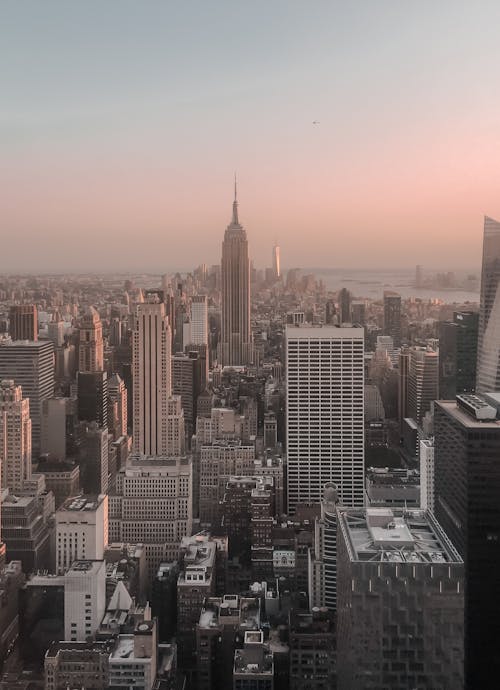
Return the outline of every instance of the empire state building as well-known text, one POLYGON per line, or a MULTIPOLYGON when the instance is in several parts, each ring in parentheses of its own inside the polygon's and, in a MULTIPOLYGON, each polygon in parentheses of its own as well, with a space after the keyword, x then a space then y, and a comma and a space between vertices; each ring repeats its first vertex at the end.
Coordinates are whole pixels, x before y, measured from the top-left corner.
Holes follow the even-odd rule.
POLYGON ((250 364, 253 359, 253 352, 250 322, 250 272, 248 250, 248 243, 246 232, 238 219, 238 205, 235 181, 235 194, 233 204, 232 220, 226 229, 222 246, 221 274, 222 286, 222 315, 220 354, 223 366, 236 366, 250 364))

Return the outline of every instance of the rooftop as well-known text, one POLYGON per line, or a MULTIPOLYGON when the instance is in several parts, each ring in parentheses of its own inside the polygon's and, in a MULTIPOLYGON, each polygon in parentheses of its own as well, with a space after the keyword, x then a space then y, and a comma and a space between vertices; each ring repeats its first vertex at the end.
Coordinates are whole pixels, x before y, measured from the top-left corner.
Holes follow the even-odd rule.
POLYGON ((385 508, 380 507, 363 509, 339 509, 339 523, 352 561, 408 562, 414 564, 462 563, 462 560, 442 529, 430 512, 418 509, 412 510, 385 508))
POLYGON ((448 401, 438 400, 440 401, 435 401, 435 408, 441 408, 465 427, 484 430, 497 430, 500 434, 500 420, 490 419, 481 420, 473 413, 466 411, 466 408, 458 405, 456 400, 448 401))
POLYGON ((68 498, 59 509, 59 511, 84 512, 95 511, 102 503, 106 498, 106 494, 81 495, 68 498))

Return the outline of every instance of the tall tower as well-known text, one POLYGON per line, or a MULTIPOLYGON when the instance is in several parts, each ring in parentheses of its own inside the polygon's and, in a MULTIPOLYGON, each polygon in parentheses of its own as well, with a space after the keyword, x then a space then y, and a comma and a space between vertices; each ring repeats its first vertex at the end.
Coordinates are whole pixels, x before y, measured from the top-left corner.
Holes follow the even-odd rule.
POLYGON ((167 408, 168 399, 171 395, 171 330, 164 303, 158 294, 150 293, 147 298, 147 302, 137 305, 136 321, 133 336, 133 426, 134 448, 136 452, 151 455, 168 455, 167 408))
POLYGON ((9 334, 13 340, 27 340, 34 341, 38 340, 38 320, 37 309, 35 305, 15 305, 10 307, 9 316, 9 334))
POLYGON ((0 379, 13 379, 16 385, 21 385, 24 398, 29 398, 29 405, 32 424, 32 451, 33 457, 37 458, 40 451, 41 439, 42 404, 45 399, 52 398, 54 394, 54 354, 53 343, 47 340, 37 341, 6 341, 0 344, 0 379))
POLYGON ((485 215, 484 222, 484 233, 479 321, 477 372, 476 390, 480 392, 487 392, 500 390, 500 223, 485 215))
POLYGON ((431 408, 432 401, 436 400, 438 396, 439 353, 428 348, 415 346, 410 349, 409 354, 408 383, 408 413, 420 426, 425 415, 431 408))
POLYGON ((99 314, 95 308, 91 306, 87 311, 81 320, 79 331, 79 357, 78 370, 81 372, 95 372, 103 370, 103 343, 102 324, 99 314))
POLYGON ((23 398, 21 386, 16 386, 13 380, 2 380, 0 384, 0 456, 2 475, 1 486, 15 492, 22 491, 24 481, 31 478, 31 425, 29 399, 23 398))
POLYGON ((315 327, 306 326, 286 326, 287 375, 287 443, 288 465, 288 511, 293 514, 299 502, 320 502, 325 484, 332 482, 338 486, 339 500, 343 505, 362 507, 364 500, 364 328, 339 328, 332 326, 315 327))
POLYGON ((401 297, 398 293, 391 291, 384 291, 384 335, 391 336, 393 339, 394 347, 398 348, 401 344, 401 297))
POLYGON ((274 278, 279 279, 281 275, 280 264, 280 249, 279 245, 275 244, 273 248, 273 262, 274 278))
POLYGON ((236 182, 234 195, 232 220, 226 229, 222 246, 221 274, 222 286, 221 360, 223 365, 244 365, 252 362, 252 344, 250 322, 250 271, 248 251, 248 242, 245 230, 239 222, 236 182))

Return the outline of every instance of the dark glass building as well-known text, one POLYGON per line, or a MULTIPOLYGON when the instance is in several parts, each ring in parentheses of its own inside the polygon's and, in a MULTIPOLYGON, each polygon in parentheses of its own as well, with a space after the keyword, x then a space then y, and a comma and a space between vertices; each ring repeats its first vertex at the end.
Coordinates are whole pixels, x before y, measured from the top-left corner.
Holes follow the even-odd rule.
POLYGON ((101 427, 107 427, 107 406, 108 396, 107 373, 103 371, 98 371, 94 372, 78 372, 77 379, 78 391, 77 395, 78 405, 78 419, 81 421, 91 422, 95 421, 101 427))
POLYGON ((391 291, 384 291, 384 335, 391 336, 393 339, 394 347, 399 347, 401 344, 401 297, 398 293, 391 291))
POLYGON ((476 381, 477 345, 479 316, 477 312, 460 311, 453 314, 453 321, 440 322, 439 339, 439 397, 444 400, 453 400, 457 394, 465 392, 474 392, 476 381))
POLYGON ((437 401, 434 408, 435 454, 435 515, 465 562, 465 661, 466 687, 472 690, 496 686, 500 673, 500 656, 497 651, 500 637, 500 594, 498 584, 500 568, 500 420, 496 419, 497 412, 480 397, 472 394, 463 394, 454 401, 437 401))

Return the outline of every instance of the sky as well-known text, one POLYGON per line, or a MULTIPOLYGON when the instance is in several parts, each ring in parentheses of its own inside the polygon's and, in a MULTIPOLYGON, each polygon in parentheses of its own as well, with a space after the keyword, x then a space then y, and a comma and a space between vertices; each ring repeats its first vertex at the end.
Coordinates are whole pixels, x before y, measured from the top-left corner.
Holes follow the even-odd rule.
POLYGON ((388 0, 350 2, 331 0, 105 0, 0 0, 0 271, 182 270, 219 262, 224 229, 230 221, 234 174, 237 170, 240 220, 247 230, 251 256, 257 266, 270 265, 273 242, 279 242, 283 267, 397 268, 421 264, 427 267, 475 267, 480 265, 483 214, 500 218, 500 40, 500 3, 495 1, 425 0, 414 3, 388 0))

